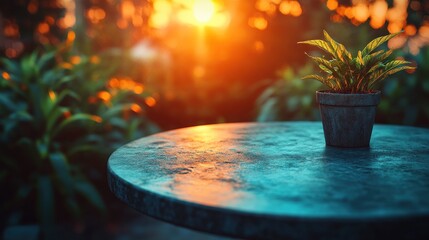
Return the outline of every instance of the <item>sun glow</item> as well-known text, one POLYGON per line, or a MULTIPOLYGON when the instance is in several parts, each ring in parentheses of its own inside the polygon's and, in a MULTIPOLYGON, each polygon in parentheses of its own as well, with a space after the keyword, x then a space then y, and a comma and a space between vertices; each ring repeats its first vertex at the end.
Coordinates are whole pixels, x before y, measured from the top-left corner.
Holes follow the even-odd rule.
POLYGON ((193 7, 193 14, 198 23, 202 24, 202 25, 206 24, 213 18, 215 11, 215 7, 214 3, 210 0, 195 0, 193 7))

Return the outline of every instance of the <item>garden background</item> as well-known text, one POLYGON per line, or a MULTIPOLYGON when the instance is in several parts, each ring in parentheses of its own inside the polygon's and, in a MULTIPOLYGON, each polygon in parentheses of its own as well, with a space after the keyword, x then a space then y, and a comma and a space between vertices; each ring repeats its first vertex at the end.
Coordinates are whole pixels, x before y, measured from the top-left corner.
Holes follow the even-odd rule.
POLYGON ((0 6, 0 180, 2 191, 0 202, 0 233, 14 226, 38 226, 41 238, 68 237, 72 239, 107 238, 116 239, 124 222, 130 218, 126 205, 121 204, 107 189, 106 164, 109 154, 121 145, 138 138, 161 131, 189 126, 229 122, 264 121, 320 120, 314 94, 317 89, 323 88, 319 82, 299 79, 305 75, 318 70, 303 53, 316 50, 296 43, 303 40, 321 38, 325 28, 336 40, 345 44, 354 54, 372 38, 404 30, 401 35, 389 41, 385 48, 396 49, 395 57, 411 61, 416 69, 394 75, 380 85, 382 100, 377 110, 376 123, 429 127, 429 2, 413 0, 351 0, 229 0, 19 0, 13 1, 1 0, 0 6))

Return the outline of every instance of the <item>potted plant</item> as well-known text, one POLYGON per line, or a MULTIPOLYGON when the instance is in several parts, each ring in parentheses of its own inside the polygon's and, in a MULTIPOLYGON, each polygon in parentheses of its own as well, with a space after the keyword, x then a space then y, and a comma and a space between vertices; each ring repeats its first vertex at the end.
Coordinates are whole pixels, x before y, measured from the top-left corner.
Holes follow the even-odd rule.
POLYGON ((308 55, 317 64, 324 74, 324 76, 316 75, 307 75, 302 79, 314 79, 319 81, 331 89, 316 92, 316 98, 320 108, 326 144, 330 146, 343 147, 368 147, 370 140, 377 106, 380 100, 380 91, 373 89, 376 85, 390 75, 405 69, 414 69, 409 62, 400 59, 388 60, 393 50, 384 50, 374 51, 382 44, 399 34, 400 32, 376 38, 368 43, 363 50, 359 50, 354 58, 344 45, 337 42, 324 30, 324 36, 325 40, 311 40, 299 42, 297 44, 306 44, 320 48, 328 54, 326 57, 317 57, 308 55))

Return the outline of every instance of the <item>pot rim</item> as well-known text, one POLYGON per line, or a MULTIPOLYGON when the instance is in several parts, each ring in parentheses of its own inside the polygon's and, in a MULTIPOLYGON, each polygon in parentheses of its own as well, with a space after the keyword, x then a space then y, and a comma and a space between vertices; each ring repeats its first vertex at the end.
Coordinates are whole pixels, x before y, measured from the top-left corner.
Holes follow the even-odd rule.
POLYGON ((317 102, 321 105, 342 106, 356 107, 377 106, 381 99, 381 91, 377 90, 371 93, 343 93, 329 92, 329 90, 323 90, 319 91, 316 91, 316 98, 317 102))
POLYGON ((327 95, 346 95, 351 96, 358 95, 356 96, 369 95, 374 95, 381 94, 381 91, 379 90, 374 90, 371 92, 364 93, 366 92, 360 93, 350 93, 336 92, 329 90, 317 90, 316 93, 327 95))

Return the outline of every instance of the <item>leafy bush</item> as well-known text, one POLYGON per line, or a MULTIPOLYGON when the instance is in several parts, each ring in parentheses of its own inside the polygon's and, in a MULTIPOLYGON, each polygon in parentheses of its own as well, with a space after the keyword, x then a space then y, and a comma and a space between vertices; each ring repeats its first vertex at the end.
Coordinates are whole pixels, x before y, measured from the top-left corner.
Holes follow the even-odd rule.
POLYGON ((96 208, 101 215, 105 215, 106 209, 95 183, 94 172, 98 172, 98 180, 105 183, 104 175, 106 158, 114 149, 126 142, 158 130, 144 115, 144 107, 132 102, 145 96, 141 89, 136 93, 127 89, 110 87, 107 83, 113 72, 102 63, 100 57, 70 54, 70 48, 66 46, 42 54, 35 52, 19 61, 12 61, 8 59, 1 59, 0 98, 0 179, 4 193, 1 200, 1 209, 8 217, 3 219, 9 224, 38 221, 46 238, 52 238, 52 225, 57 222, 64 223, 78 221, 85 217, 84 213, 96 208))
MULTIPOLYGON (((376 120, 379 122, 429 127, 429 47, 426 46, 420 50, 419 54, 415 56, 409 56, 418 67, 408 73, 404 72, 383 83, 381 87, 383 95, 378 108, 378 114, 376 120)), ((397 55, 405 56, 407 53, 401 53, 397 55)))
POLYGON ((2 106, 1 115, 1 135, 0 140, 2 145, 1 154, 1 174, 3 186, 9 196, 2 201, 4 210, 16 210, 26 217, 34 218, 32 211, 28 212, 28 208, 37 209, 37 217, 46 235, 54 221, 54 205, 61 204, 57 209, 62 208, 67 210, 72 216, 77 217, 82 213, 78 203, 78 196, 86 198, 94 207, 104 212, 104 204, 96 189, 90 184, 77 166, 70 164, 69 154, 82 145, 76 145, 76 139, 68 139, 64 134, 67 129, 72 128, 76 131, 84 132, 83 122, 100 122, 99 117, 79 112, 74 112, 63 103, 67 101, 77 101, 79 98, 76 92, 62 87, 71 79, 67 77, 67 70, 62 67, 53 67, 56 52, 50 52, 44 55, 39 55, 35 53, 23 58, 21 62, 13 62, 7 59, 1 59, 5 68, 2 75, 0 98, 2 106), (58 203, 57 198, 63 199, 58 203))
POLYGON ((280 79, 276 81, 263 92, 257 100, 257 106, 258 112, 257 121, 271 121, 294 120, 315 120, 320 118, 315 99, 315 91, 321 87, 321 83, 316 81, 310 82, 305 82, 301 80, 301 76, 305 75, 313 71, 313 68, 308 64, 296 72, 290 67, 286 68, 280 72, 280 79))

